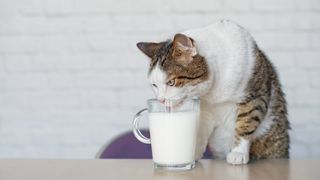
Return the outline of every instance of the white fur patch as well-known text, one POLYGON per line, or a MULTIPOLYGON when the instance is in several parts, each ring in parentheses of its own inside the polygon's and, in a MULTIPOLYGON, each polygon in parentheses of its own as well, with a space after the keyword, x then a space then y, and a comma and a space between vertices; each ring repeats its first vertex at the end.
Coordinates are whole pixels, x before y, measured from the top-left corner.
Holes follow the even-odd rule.
POLYGON ((153 86, 153 90, 155 94, 158 99, 165 99, 166 92, 167 88, 166 83, 167 76, 165 72, 163 72, 160 68, 159 63, 159 61, 151 72, 149 76, 149 82, 151 85, 153 84, 157 85, 155 86, 157 87, 153 86))
MULTIPOLYGON (((209 104, 205 107, 201 106, 201 118, 203 113, 207 114, 204 116, 207 120, 208 127, 213 127, 211 134, 209 138, 209 145, 213 153, 214 157, 219 158, 225 158, 227 154, 231 149, 233 144, 235 132, 235 124, 237 116, 237 108, 236 104, 229 102, 230 103, 225 103, 211 106, 209 104)), ((202 129, 198 130, 202 132, 202 129)))
POLYGON ((242 138, 240 141, 240 143, 234 148, 232 150, 229 154, 228 152, 227 159, 226 157, 228 163, 236 165, 237 164, 247 164, 249 160, 249 159, 250 141, 242 138))

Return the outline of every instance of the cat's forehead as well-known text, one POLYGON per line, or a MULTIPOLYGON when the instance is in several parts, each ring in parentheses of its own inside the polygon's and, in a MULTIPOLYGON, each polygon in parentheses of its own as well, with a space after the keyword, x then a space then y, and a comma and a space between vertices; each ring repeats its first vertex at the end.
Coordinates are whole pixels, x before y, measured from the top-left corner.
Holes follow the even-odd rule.
POLYGON ((160 65, 159 68, 162 68, 164 63, 168 58, 169 55, 172 47, 172 41, 170 40, 168 40, 159 44, 161 44, 161 46, 155 54, 151 59, 151 61, 149 69, 149 73, 155 68, 158 63, 160 65))
POLYGON ((167 78, 167 73, 161 69, 159 63, 157 63, 154 68, 150 71, 149 76, 148 78, 151 83, 160 84, 162 84, 166 82, 167 78))
POLYGON ((208 75, 208 67, 205 60, 202 56, 198 54, 191 57, 192 58, 191 62, 187 62, 188 60, 183 58, 190 58, 190 57, 185 54, 182 54, 182 51, 178 56, 173 52, 180 53, 174 50, 172 41, 166 41, 161 43, 161 47, 157 51, 151 59, 149 70, 149 77, 152 82, 165 83, 169 80, 174 79, 180 77, 178 85, 182 86, 188 83, 194 83, 192 84, 198 83, 207 79, 208 75))

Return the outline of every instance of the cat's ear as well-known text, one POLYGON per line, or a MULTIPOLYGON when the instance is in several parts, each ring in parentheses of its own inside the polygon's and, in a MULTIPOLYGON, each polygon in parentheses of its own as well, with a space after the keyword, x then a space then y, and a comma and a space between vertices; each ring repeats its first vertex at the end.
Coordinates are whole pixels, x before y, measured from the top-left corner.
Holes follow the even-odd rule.
POLYGON ((146 42, 139 42, 138 44, 137 42, 137 47, 146 55, 151 58, 152 58, 159 49, 161 45, 160 43, 146 42))
POLYGON ((173 44, 174 52, 172 53, 175 53, 179 55, 181 53, 188 55, 192 57, 196 55, 197 53, 197 52, 194 41, 193 39, 183 34, 176 34, 174 37, 173 44))

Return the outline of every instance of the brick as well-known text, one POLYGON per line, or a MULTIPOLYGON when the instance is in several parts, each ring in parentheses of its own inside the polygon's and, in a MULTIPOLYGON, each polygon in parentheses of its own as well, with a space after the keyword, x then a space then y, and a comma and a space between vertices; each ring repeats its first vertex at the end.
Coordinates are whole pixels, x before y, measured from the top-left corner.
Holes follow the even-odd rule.
POLYGON ((113 69, 115 68, 120 70, 126 69, 124 70, 131 69, 140 69, 145 70, 145 74, 147 74, 147 70, 149 63, 149 59, 148 59, 137 49, 135 53, 125 52, 120 54, 116 53, 107 53, 103 52, 97 53, 90 53, 90 56, 91 66, 93 70, 102 70, 113 69))
POLYGON ((46 77, 42 74, 33 74, 27 73, 29 74, 13 74, 4 76, 0 85, 0 89, 3 90, 9 91, 10 90, 20 90, 18 91, 25 90, 32 90, 43 89, 46 87, 47 83, 46 77))
MULTIPOLYGON (((320 13, 313 13, 311 17, 310 18, 312 22, 312 29, 315 29, 319 31, 317 31, 319 34, 320 27, 319 23, 316 23, 320 21, 320 13)), ((320 8, 319 9, 320 11, 320 8)))
POLYGON ((295 104, 303 106, 319 106, 320 104, 320 100, 319 102, 320 96, 320 94, 318 89, 312 89, 308 87, 306 87, 302 86, 304 87, 299 87, 296 91, 296 100, 295 104))
MULTIPOLYGON (((78 1, 74 1, 74 12, 79 13, 86 13, 97 14, 106 13, 110 10, 111 10, 111 12, 114 7, 115 9, 114 4, 118 4, 117 3, 113 1, 109 1, 93 0, 89 2, 90 1, 82 0, 76 0, 78 1)), ((117 8, 116 10, 118 10, 117 8)))
MULTIPOLYGON (((309 30, 313 28, 312 16, 315 14, 308 11, 304 12, 304 11, 302 12, 297 12, 293 13, 291 17, 294 19, 294 24, 293 29, 302 30, 309 30)), ((298 0, 297 2, 299 2, 298 0)), ((303 4, 305 4, 304 2, 303 4)))
POLYGON ((272 62, 277 69, 280 69, 279 71, 281 71, 281 69, 287 69, 291 69, 295 67, 296 67, 295 58, 294 54, 293 53, 289 53, 286 51, 269 51, 265 52, 270 61, 272 62))
POLYGON ((40 16, 12 16, 8 17, 0 17, 0 21, 2 22, 0 26, 0 34, 7 35, 44 35, 62 33, 73 33, 78 32, 76 33, 83 32, 81 19, 73 17, 62 17, 64 18, 53 16, 48 17, 40 16))
POLYGON ((255 38, 257 42, 262 48, 262 49, 275 50, 285 50, 304 49, 309 49, 310 45, 310 35, 306 33, 289 33, 291 32, 281 33, 270 32, 266 33, 256 33, 255 38))
POLYGON ((80 97, 81 97, 80 93, 78 91, 74 91, 70 90, 71 91, 56 91, 52 92, 48 91, 42 91, 31 94, 30 93, 29 99, 30 97, 30 103, 33 109, 39 110, 50 109, 59 109, 57 110, 66 109, 79 109, 83 108, 83 103, 80 97))
MULTIPOLYGON (((143 39, 132 36, 113 36, 101 34, 102 35, 87 35, 85 38, 87 45, 90 49, 88 50, 95 52, 106 52, 110 53, 117 52, 122 52, 130 51, 134 50, 134 52, 138 52, 137 51, 136 43, 142 41, 143 41, 143 39)), ((163 41, 163 40, 164 39, 160 40, 163 41)))
POLYGON ((23 1, 20 5, 17 0, 13 0, 11 1, 0 1, 1 12, 0 13, 2 15, 10 15, 19 13, 21 6, 25 5, 24 4, 23 1))
POLYGON ((4 65, 7 71, 10 72, 29 72, 32 70, 31 63, 31 56, 24 54, 11 54, 9 55, 5 55, 4 58, 4 65))
POLYGON ((169 1, 173 4, 171 4, 174 11, 183 12, 208 12, 219 11, 222 7, 222 2, 221 0, 207 1, 205 2, 207 3, 200 3, 195 1, 189 0, 177 0, 175 1, 169 1))
POLYGON ((304 52, 299 52, 295 54, 296 58, 297 66, 302 68, 311 69, 317 68, 317 70, 320 66, 320 60, 319 62, 320 52, 314 51, 306 51, 304 52))
POLYGON ((155 97, 154 96, 152 93, 151 87, 150 89, 141 89, 137 90, 133 89, 124 90, 120 92, 119 93, 119 103, 120 107, 131 108, 141 108, 141 109, 147 106, 146 101, 147 99, 155 97))
POLYGON ((105 15, 102 15, 98 16, 94 16, 82 17, 77 21, 81 22, 82 28, 84 33, 105 33, 112 32, 109 30, 113 29, 114 24, 113 22, 113 18, 111 16, 105 15))
POLYGON ((67 38, 70 44, 68 48, 68 51, 72 53, 76 53, 91 52, 92 50, 85 35, 72 34, 67 38))
MULTIPOLYGON (((293 105, 296 101, 295 98, 296 98, 296 94, 295 89, 291 87, 283 86, 282 89, 285 95, 285 98, 289 106, 293 105)), ((282 84, 282 81, 281 82, 282 84)))
MULTIPOLYGON (((17 114, 11 111, 19 110, 23 111, 25 109, 29 109, 29 107, 30 105, 26 96, 28 94, 24 93, 8 92, 2 92, 0 98, 0 106, 2 110, 1 114, 2 116, 0 117, 7 119, 8 119, 7 117, 5 118, 4 115, 6 112, 7 110, 10 114, 12 113, 16 116, 18 115, 18 117, 22 114, 17 114)), ((16 120, 18 119, 13 119, 16 120)))
POLYGON ((308 79, 306 76, 306 72, 302 69, 288 69, 282 68, 284 69, 278 69, 278 74, 282 85, 287 88, 298 88, 304 86, 309 86, 308 79))
POLYGON ((0 36, 0 53, 4 53, 21 52, 38 52, 40 51, 42 46, 40 37, 38 38, 27 36, 0 36))
POLYGON ((316 10, 320 10, 320 2, 317 0, 309 0, 311 1, 311 5, 312 9, 316 10))
POLYGON ((299 12, 302 11, 310 11, 311 8, 312 10, 312 5, 311 1, 313 0, 297 0, 293 2, 295 5, 295 6, 299 12))
POLYGON ((86 39, 87 43, 90 48, 92 51, 101 52, 108 52, 117 51, 121 49, 125 49, 127 44, 120 38, 113 38, 108 35, 106 36, 102 34, 103 35, 87 36, 86 39), (109 44, 112 44, 112 46, 109 46, 109 44))
POLYGON ((1 73, 4 73, 6 70, 5 63, 5 59, 4 55, 0 55, 0 76, 1 78, 1 73))
POLYGON ((295 8, 295 4, 290 0, 255 0, 253 2, 253 9, 259 11, 287 11, 294 10, 295 8))
POLYGON ((30 15, 39 15, 43 14, 44 10, 42 2, 42 0, 25 0, 21 1, 17 0, 4 0, 0 2, 0 4, 1 10, 0 15, 15 15, 19 14, 30 15))
POLYGON ((320 26, 318 22, 320 21, 320 14, 316 12, 308 11, 306 12, 297 12, 293 14, 294 21, 294 25, 293 27, 294 29, 303 30, 311 30, 312 33, 312 30, 319 30, 320 28, 320 26))
POLYGON ((76 53, 78 54, 71 54, 67 53, 67 54, 60 55, 60 58, 57 65, 58 70, 73 72, 76 71, 86 71, 91 70, 91 62, 90 55, 88 54, 76 53))
POLYGON ((75 82, 72 73, 54 72, 46 74, 47 83, 47 87, 48 89, 57 90, 74 89, 75 87, 75 82))
POLYGON ((319 118, 320 114, 319 107, 317 106, 308 107, 303 107, 297 106, 299 107, 293 106, 289 106, 289 121, 294 124, 298 126, 302 125, 302 126, 308 123, 316 125, 320 125, 319 118))
POLYGON ((296 138, 296 142, 302 142, 306 144, 318 144, 320 142, 320 138, 318 135, 317 137, 319 126, 312 125, 308 124, 310 125, 306 125, 306 127, 302 128, 296 128, 291 131, 294 131, 292 132, 297 134, 296 138))
POLYGON ((156 14, 147 16, 143 14, 144 15, 138 15, 140 14, 135 15, 130 14, 126 15, 117 15, 113 17, 113 22, 112 28, 115 32, 120 33, 135 33, 140 34, 151 33, 155 34, 156 33, 164 33, 172 31, 173 21, 171 16, 167 15, 156 14), (130 24, 130 26, 127 25, 130 24), (153 23, 156 22, 158 23, 153 23))
POLYGON ((294 19, 292 14, 288 13, 277 14, 269 13, 262 13, 254 16, 250 15, 250 19, 254 19, 254 23, 251 25, 256 26, 258 27, 256 28, 260 28, 261 31, 280 30, 291 30, 295 25, 296 27, 296 20, 294 19))
POLYGON ((290 157, 293 158, 306 158, 310 157, 310 149, 308 148, 309 147, 303 144, 293 143, 290 146, 290 157))
MULTIPOLYGON (((214 17, 220 17, 217 19, 229 19, 235 22, 236 22, 242 26, 246 29, 255 37, 255 33, 272 32, 277 32, 290 31, 296 26, 294 22, 295 22, 294 18, 292 13, 252 13, 232 12, 228 12, 224 16, 214 15, 216 16, 212 15, 214 17)), ((211 23, 216 21, 214 19, 211 23)))
POLYGON ((319 33, 317 34, 312 34, 311 37, 311 47, 316 49, 320 49, 320 34, 319 33))
POLYGON ((172 17, 173 24, 173 28, 175 28, 171 31, 173 36, 173 33, 178 32, 184 31, 189 29, 203 27, 213 23, 217 21, 222 19, 224 17, 219 16, 219 14, 215 14, 207 13, 209 14, 204 14, 198 13, 200 14, 194 13, 180 13, 178 14, 174 14, 169 16, 172 17))
POLYGON ((221 6, 220 1, 208 1, 208 5, 196 3, 189 0, 188 2, 182 1, 173 2, 167 0, 159 2, 158 1, 154 1, 142 0, 138 2, 126 1, 104 1, 94 0, 89 2, 84 0, 75 1, 75 12, 78 13, 102 14, 107 13, 117 14, 122 13, 122 14, 135 13, 151 13, 179 11, 203 11, 216 10, 221 6))
POLYGON ((101 91, 94 90, 96 91, 89 91, 84 93, 84 99, 85 103, 90 107, 88 108, 101 109, 106 109, 115 107, 117 104, 117 100, 116 93, 113 91, 109 91, 105 90, 101 91))
POLYGON ((64 15, 69 14, 73 12, 74 5, 74 1, 72 0, 45 0, 44 3, 46 13, 50 15, 64 15))
POLYGON ((66 35, 56 34, 55 35, 51 35, 45 36, 39 38, 41 43, 41 52, 59 53, 60 53, 66 50, 70 46, 68 41, 66 39, 66 35))
POLYGON ((22 1, 18 1, 20 2, 17 4, 21 5, 20 10, 20 12, 24 15, 43 15, 45 13, 44 2, 43 0, 26 0, 22 1), (23 2, 23 4, 20 3, 23 2))
POLYGON ((310 72, 310 77, 311 75, 310 80, 310 86, 311 88, 315 88, 320 89, 320 81, 319 79, 320 75, 320 71, 318 70, 316 71, 314 71, 310 72))
POLYGON ((30 68, 31 68, 33 72, 52 72, 57 71, 60 65, 63 61, 63 59, 61 55, 60 54, 52 53, 39 53, 35 54, 32 54, 30 57, 30 68))
POLYGON ((235 1, 229 0, 224 1, 225 5, 224 3, 225 8, 229 10, 229 9, 233 11, 250 11, 252 8, 252 1, 250 0, 235 1))
POLYGON ((92 73, 94 72, 86 73, 78 73, 74 74, 75 81, 76 85, 76 87, 87 88, 106 88, 110 89, 111 88, 115 89, 120 88, 128 88, 140 86, 142 85, 138 81, 146 82, 146 79, 140 79, 134 78, 138 76, 134 76, 131 72, 121 71, 110 70, 106 72, 100 72, 92 73))
POLYGON ((59 35, 37 36, 30 36, 17 35, 13 36, 0 36, 0 53, 30 53, 51 52, 60 52, 69 47, 69 43, 63 35, 59 35))

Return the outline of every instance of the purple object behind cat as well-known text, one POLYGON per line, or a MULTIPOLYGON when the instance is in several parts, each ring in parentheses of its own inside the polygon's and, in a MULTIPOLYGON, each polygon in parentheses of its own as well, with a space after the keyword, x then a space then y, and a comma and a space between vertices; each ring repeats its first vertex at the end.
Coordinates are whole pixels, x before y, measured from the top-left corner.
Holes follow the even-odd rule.
MULTIPOLYGON (((115 139, 104 149, 99 157, 99 158, 104 159, 151 159, 152 157, 151 146, 140 142, 135 138, 132 132, 128 132, 120 136, 115 139)), ((208 147, 207 150, 204 154, 203 159, 208 159, 212 158, 212 154, 208 151, 208 147)), ((145 136, 149 138, 150 137, 149 132, 148 130, 141 130, 141 131, 145 136)))

